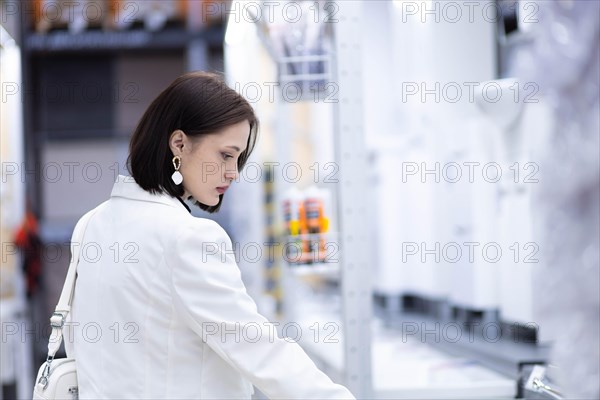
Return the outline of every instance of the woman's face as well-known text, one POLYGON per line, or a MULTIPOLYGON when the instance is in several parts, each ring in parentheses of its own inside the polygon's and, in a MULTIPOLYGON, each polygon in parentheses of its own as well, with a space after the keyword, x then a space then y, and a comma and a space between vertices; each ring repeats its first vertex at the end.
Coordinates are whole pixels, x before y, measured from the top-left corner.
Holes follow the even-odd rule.
POLYGON ((183 177, 184 199, 188 199, 191 195, 196 201, 209 206, 217 205, 223 192, 221 189, 229 187, 232 182, 238 178, 237 164, 239 156, 246 148, 250 132, 250 126, 248 121, 244 121, 230 126, 218 133, 206 135, 196 138, 189 137, 179 130, 173 132, 170 139, 170 146, 173 154, 181 156, 181 166, 179 170, 183 177))

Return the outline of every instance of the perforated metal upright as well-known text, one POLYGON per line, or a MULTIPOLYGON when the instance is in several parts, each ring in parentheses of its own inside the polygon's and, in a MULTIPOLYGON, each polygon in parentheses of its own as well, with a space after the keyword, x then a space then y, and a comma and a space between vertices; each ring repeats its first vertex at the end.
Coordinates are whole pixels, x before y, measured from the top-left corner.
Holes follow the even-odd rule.
POLYGON ((338 11, 333 17, 338 21, 331 21, 334 25, 334 69, 335 79, 339 89, 337 102, 334 106, 334 136, 336 151, 336 161, 339 167, 338 200, 338 217, 341 234, 339 240, 342 272, 343 328, 344 332, 345 376, 346 383, 357 398, 372 398, 371 334, 372 290, 371 291, 368 240, 364 220, 368 205, 365 191, 368 187, 366 179, 366 157, 363 128, 363 103, 361 64, 361 24, 363 1, 336 1, 338 11))

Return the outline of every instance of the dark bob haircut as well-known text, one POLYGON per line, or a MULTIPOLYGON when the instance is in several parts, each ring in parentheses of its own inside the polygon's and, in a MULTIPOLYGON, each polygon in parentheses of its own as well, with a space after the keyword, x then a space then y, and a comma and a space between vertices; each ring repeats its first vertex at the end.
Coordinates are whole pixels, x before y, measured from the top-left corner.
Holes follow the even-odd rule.
MULTIPOLYGON (((178 77, 151 103, 139 122, 130 140, 127 167, 131 175, 143 189, 153 194, 166 193, 174 197, 181 197, 184 193, 183 185, 175 185, 171 178, 173 171, 172 161, 173 155, 169 146, 169 138, 174 131, 179 129, 192 138, 218 133, 229 126, 247 120, 251 126, 246 150, 238 157, 238 171, 241 172, 256 144, 259 123, 250 104, 234 90, 228 87, 219 75, 202 72, 191 72, 178 77)), ((222 193, 218 205, 210 206, 196 201, 196 205, 206 212, 213 213, 219 210, 223 200, 222 193)))

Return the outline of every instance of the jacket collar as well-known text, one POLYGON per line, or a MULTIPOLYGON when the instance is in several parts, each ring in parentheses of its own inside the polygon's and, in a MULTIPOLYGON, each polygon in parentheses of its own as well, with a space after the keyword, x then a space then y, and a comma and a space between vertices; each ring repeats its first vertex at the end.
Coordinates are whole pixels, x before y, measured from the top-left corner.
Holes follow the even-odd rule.
POLYGON ((133 177, 119 174, 111 192, 111 197, 119 197, 142 201, 146 201, 159 203, 179 208, 185 207, 182 201, 166 193, 154 194, 147 192, 137 184, 133 177))

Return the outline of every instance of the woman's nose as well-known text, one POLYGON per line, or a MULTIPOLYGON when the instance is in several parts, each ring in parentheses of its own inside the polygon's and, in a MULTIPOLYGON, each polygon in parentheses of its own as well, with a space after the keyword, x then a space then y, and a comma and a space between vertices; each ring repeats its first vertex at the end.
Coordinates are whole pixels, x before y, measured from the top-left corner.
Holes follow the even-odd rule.
POLYGON ((238 176, 238 174, 237 167, 234 169, 230 169, 226 170, 225 175, 226 180, 230 180, 233 181, 237 180, 238 176))

